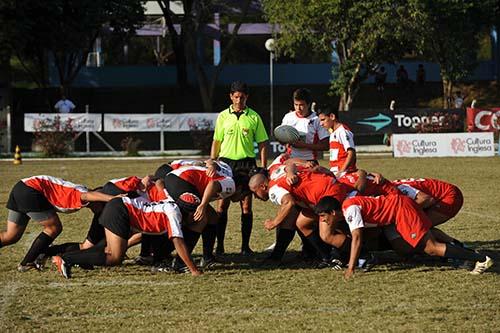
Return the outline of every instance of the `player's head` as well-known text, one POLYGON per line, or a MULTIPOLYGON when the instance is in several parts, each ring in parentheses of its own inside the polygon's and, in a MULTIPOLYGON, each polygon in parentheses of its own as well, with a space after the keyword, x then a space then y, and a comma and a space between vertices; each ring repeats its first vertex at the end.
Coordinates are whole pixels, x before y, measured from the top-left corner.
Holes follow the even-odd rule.
POLYGON ((299 88, 293 92, 293 96, 294 110, 300 113, 306 114, 309 113, 309 109, 311 105, 312 101, 312 97, 311 94, 309 90, 304 88, 299 88))
POLYGON ((176 201, 175 201, 180 210, 185 213, 193 213, 199 205, 201 202, 200 198, 195 194, 188 192, 183 192, 179 197, 176 201))
POLYGON ((238 112, 245 109, 246 107, 246 103, 249 93, 247 84, 241 81, 236 81, 231 84, 230 93, 230 98, 232 102, 234 111, 238 112))
POLYGON ((251 192, 253 192, 255 197, 261 200, 266 201, 269 199, 268 178, 267 176, 261 173, 257 173, 250 178, 249 184, 249 188, 251 192))
POLYGON ((173 170, 171 166, 168 164, 163 164, 155 171, 154 176, 153 178, 152 176, 152 180, 163 179, 164 179, 165 176, 173 170))
POLYGON ((326 129, 330 129, 334 127, 335 123, 339 122, 338 110, 334 109, 331 107, 327 105, 319 105, 317 106, 316 107, 316 112, 320 121, 321 126, 322 126, 326 129))
POLYGON ((336 222, 342 218, 341 209, 341 205, 339 201, 333 197, 329 196, 321 198, 314 208, 314 212, 319 216, 319 221, 330 225, 336 222))

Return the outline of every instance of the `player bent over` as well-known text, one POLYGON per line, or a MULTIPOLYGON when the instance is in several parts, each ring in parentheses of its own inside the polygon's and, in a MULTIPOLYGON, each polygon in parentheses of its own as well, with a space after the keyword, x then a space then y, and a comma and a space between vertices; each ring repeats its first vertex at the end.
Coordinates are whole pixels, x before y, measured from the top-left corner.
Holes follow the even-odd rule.
POLYGON ((361 248, 363 228, 370 224, 380 226, 387 226, 394 223, 396 230, 406 242, 414 248, 429 255, 456 259, 476 261, 475 267, 470 273, 475 274, 480 274, 493 265, 493 260, 488 256, 456 246, 452 244, 447 244, 436 241, 430 230, 433 224, 413 200, 403 195, 389 195, 376 197, 366 197, 360 196, 346 199, 341 206, 338 200, 332 197, 325 197, 321 199, 314 209, 320 217, 320 222, 334 225, 345 218, 352 235, 351 248, 349 263, 344 275, 346 279, 353 276, 361 248))
POLYGON ((85 186, 72 183, 59 178, 45 175, 39 175, 28 178, 24 178, 14 185, 9 196, 7 204, 8 211, 7 230, 0 233, 0 247, 16 243, 22 236, 30 219, 38 222, 43 226, 43 230, 34 241, 17 269, 23 272, 36 267, 35 260, 40 254, 45 252, 54 239, 62 232, 62 224, 56 212, 69 213, 77 211, 83 207, 87 206, 92 210, 93 206, 88 203, 97 201, 108 202, 113 196, 93 191, 89 191, 85 186))
MULTIPOLYGON (((178 255, 184 262, 194 277, 202 274, 193 262, 190 253, 191 249, 186 246, 181 226, 183 215, 179 207, 174 201, 168 200, 157 202, 149 202, 143 197, 132 199, 125 197, 115 199, 107 204, 99 219, 99 223, 105 228, 105 240, 91 248, 85 250, 70 252, 54 257, 53 260, 61 274, 66 278, 70 278, 72 266, 77 265, 92 266, 113 266, 120 265, 127 249, 127 241, 131 233, 139 232, 153 234, 166 234, 173 243, 178 255)), ((183 208, 184 214, 192 213, 200 203, 200 198, 190 193, 185 193, 176 201, 183 208)))

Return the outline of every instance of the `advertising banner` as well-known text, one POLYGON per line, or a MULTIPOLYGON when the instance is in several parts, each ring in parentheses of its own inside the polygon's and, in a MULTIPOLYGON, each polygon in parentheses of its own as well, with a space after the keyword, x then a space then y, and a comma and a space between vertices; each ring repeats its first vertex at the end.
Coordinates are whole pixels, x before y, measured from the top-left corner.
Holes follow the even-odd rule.
POLYGON ((218 113, 187 113, 185 114, 104 114, 104 131, 109 132, 160 132, 158 131, 174 132, 203 130, 214 130, 218 113))
POLYGON ((394 111, 375 109, 363 109, 359 110, 352 110, 348 112, 341 112, 339 115, 341 121, 347 124, 352 131, 358 135, 393 133, 442 133, 459 132, 464 130, 465 120, 465 112, 461 109, 452 109, 448 110, 438 109, 398 109, 394 111))
POLYGON ((489 110, 485 110, 476 108, 467 108, 467 132, 483 132, 481 131, 491 132, 498 131, 500 128, 500 108, 493 108, 489 110))
POLYGON ((393 151, 394 157, 445 157, 478 156, 478 157, 491 156, 495 154, 493 133, 448 133, 426 134, 396 134, 392 136, 393 151))
POLYGON ((102 114, 80 113, 76 113, 56 114, 50 113, 44 114, 32 113, 24 114, 24 132, 47 131, 59 131, 69 127, 75 132, 83 132, 88 131, 97 132, 102 130, 102 114))

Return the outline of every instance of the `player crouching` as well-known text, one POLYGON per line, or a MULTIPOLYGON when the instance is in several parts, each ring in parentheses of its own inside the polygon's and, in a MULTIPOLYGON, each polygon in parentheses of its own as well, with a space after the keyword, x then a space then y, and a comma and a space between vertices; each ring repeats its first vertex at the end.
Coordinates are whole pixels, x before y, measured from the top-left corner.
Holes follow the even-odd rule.
POLYGON ((75 265, 115 266, 121 264, 127 248, 127 241, 131 233, 139 232, 151 234, 162 234, 167 233, 175 248, 178 255, 189 269, 193 277, 202 274, 193 262, 190 253, 192 249, 186 246, 182 230, 183 214, 193 213, 200 203, 200 198, 190 193, 183 193, 176 202, 169 200, 155 202, 149 202, 143 197, 132 199, 126 197, 112 200, 105 207, 99 219, 99 223, 105 228, 106 239, 93 247, 85 250, 70 252, 54 257, 53 260, 61 274, 66 278, 71 278, 71 267, 75 265))
POLYGON ((373 225, 387 227, 393 224, 397 232, 401 235, 402 239, 412 247, 429 255, 464 260, 468 260, 476 262, 475 268, 470 273, 475 274, 481 274, 493 265, 493 260, 489 257, 479 253, 450 244, 437 242, 430 231, 432 223, 429 219, 413 200, 403 195, 388 195, 376 197, 366 197, 360 196, 347 199, 341 205, 338 200, 332 197, 323 197, 315 207, 315 211, 320 217, 320 222, 334 225, 345 218, 352 236, 350 257, 348 267, 343 276, 347 279, 353 276, 361 249, 363 229, 369 225, 373 225))

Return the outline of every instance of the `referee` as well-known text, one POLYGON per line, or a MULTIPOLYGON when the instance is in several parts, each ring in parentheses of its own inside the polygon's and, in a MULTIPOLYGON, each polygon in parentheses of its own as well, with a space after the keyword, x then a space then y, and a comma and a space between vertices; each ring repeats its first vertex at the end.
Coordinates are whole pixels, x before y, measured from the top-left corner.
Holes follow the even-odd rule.
MULTIPOLYGON (((217 119, 214 134, 211 150, 211 158, 222 160, 231 166, 234 176, 238 173, 248 174, 250 170, 256 167, 256 155, 254 149, 254 142, 258 144, 259 155, 261 166, 265 168, 267 164, 267 145, 268 137, 262 119, 258 113, 246 105, 249 94, 247 84, 240 81, 236 81, 231 84, 229 97, 232 103, 229 107, 220 113, 217 119)), ((248 194, 240 203, 241 209, 241 229, 242 237, 241 254, 250 256, 253 252, 249 245, 253 222, 252 205, 252 195, 248 194)), ((227 223, 227 214, 230 202, 227 198, 218 201, 217 207, 218 219, 216 234, 217 234, 217 242, 216 255, 224 254, 224 240, 227 223)))

